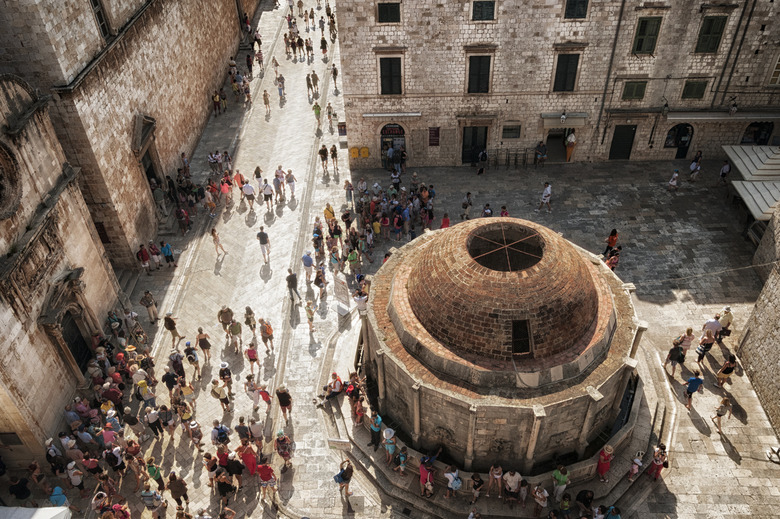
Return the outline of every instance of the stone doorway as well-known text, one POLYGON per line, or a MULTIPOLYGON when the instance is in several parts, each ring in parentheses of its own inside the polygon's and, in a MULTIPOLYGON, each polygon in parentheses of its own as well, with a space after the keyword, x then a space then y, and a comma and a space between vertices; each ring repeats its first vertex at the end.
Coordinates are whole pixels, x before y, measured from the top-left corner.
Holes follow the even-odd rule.
POLYGON ((616 125, 614 131, 609 156, 609 160, 629 160, 630 158, 637 126, 635 125, 616 125))
POLYGON ((548 132, 546 143, 548 151, 548 157, 547 162, 566 162, 566 147, 565 145, 566 139, 573 129, 569 128, 551 128, 548 132))
POLYGON ((692 143, 692 139, 694 131, 692 126, 688 124, 678 124, 669 130, 664 144, 664 148, 678 148, 674 159, 682 159, 686 158, 689 149, 692 143))
POLYGON ((478 160, 480 152, 486 150, 488 126, 467 126, 463 128, 462 153, 462 163, 476 164, 478 160))
POLYGON ((86 371, 88 363, 92 356, 92 351, 88 345, 79 327, 73 314, 68 309, 62 317, 61 327, 63 340, 67 345, 75 361, 82 373, 86 371))
POLYGON ((404 128, 398 124, 386 124, 381 131, 381 140, 380 145, 383 169, 392 169, 392 164, 388 164, 386 158, 387 150, 392 147, 397 153, 402 147, 406 150, 405 132, 404 128))
POLYGON ((747 128, 741 140, 741 144, 746 145, 768 145, 774 129, 774 122, 752 122, 747 128))

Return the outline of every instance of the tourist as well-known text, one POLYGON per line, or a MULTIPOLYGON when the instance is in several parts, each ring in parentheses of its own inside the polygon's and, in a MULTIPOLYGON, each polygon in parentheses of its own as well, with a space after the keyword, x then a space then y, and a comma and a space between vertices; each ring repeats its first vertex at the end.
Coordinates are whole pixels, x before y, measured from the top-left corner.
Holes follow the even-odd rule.
POLYGON ((567 470, 563 465, 559 465, 557 469, 553 472, 552 476, 554 488, 554 499, 557 503, 560 501, 563 493, 569 481, 569 476, 567 470))
POLYGON ((667 460, 666 447, 663 443, 659 443, 654 450, 653 459, 647 471, 648 476, 653 477, 656 481, 660 476, 661 472, 667 464, 667 460))
POLYGON ((692 408, 692 401, 693 393, 697 392, 703 392, 703 379, 700 378, 700 372, 697 370, 695 370, 692 377, 691 376, 685 384, 686 388, 685 393, 687 400, 686 409, 691 410, 692 408))
POLYGON ((718 321, 721 326, 721 330, 716 334, 716 341, 722 344, 722 337, 731 335, 730 327, 733 322, 734 317, 731 311, 730 306, 725 306, 721 313, 721 316, 718 321))
POLYGON ((272 204, 274 193, 274 191, 270 184, 268 184, 267 179, 264 179, 261 188, 263 195, 263 199, 267 207, 267 211, 272 211, 272 204))
POLYGON ((267 490, 270 490, 272 502, 274 499, 276 488, 276 478, 272 467, 268 463, 268 459, 264 456, 261 460, 257 470, 262 491, 262 495, 261 499, 265 501, 267 490))
POLYGON ((182 498, 189 507, 189 498, 187 493, 188 489, 186 482, 182 479, 178 478, 175 472, 171 472, 169 476, 168 488, 172 497, 178 506, 182 506, 182 498))
POLYGON ((543 141, 539 141, 539 142, 535 149, 535 164, 544 166, 544 164, 547 159, 547 148, 543 141))
POLYGON ((136 256, 140 263, 142 268, 147 274, 147 275, 151 276, 150 259, 150 255, 144 244, 141 244, 138 251, 137 250, 136 256))
POLYGON ((305 311, 310 334, 314 333, 315 329, 314 324, 314 319, 316 308, 314 300, 308 300, 305 309, 305 311))
POLYGON ((218 257, 220 252, 220 248, 225 255, 226 251, 224 247, 221 243, 220 237, 218 232, 217 232, 215 226, 211 231, 212 238, 216 251, 218 257))
POLYGON ((386 453, 386 457, 385 461, 387 466, 390 467, 393 461, 395 452, 397 445, 397 440, 395 436, 395 431, 390 428, 386 428, 383 433, 384 439, 382 443, 385 449, 386 453))
POLYGON ((230 336, 228 328, 231 323, 233 319, 234 314, 232 310, 227 305, 223 305, 217 315, 218 321, 221 325, 225 334, 225 338, 229 338, 230 336))
POLYGON ((282 473, 286 472, 292 465, 291 459, 292 453, 292 443, 289 437, 280 429, 277 433, 274 443, 274 447, 277 453, 284 461, 284 465, 281 470, 282 473))
POLYGON ((504 489, 504 495, 506 500, 510 502, 510 506, 513 506, 513 501, 517 501, 519 498, 520 488, 520 484, 522 480, 522 476, 517 472, 513 470, 510 470, 503 474, 502 481, 504 489))
POLYGON ((213 487, 215 480, 218 467, 219 468, 217 459, 209 453, 204 454, 203 464, 206 469, 209 479, 207 486, 213 487))
POLYGON ((274 340, 273 329, 268 318, 259 318, 258 322, 261 333, 261 339, 263 343, 266 348, 266 354, 268 354, 274 349, 273 338, 274 340), (270 344, 270 351, 269 349, 269 342, 270 344))
POLYGON ((470 504, 474 504, 480 496, 480 493, 484 485, 484 482, 478 472, 473 472, 471 477, 472 497, 470 504))
MULTIPOLYGON (((721 313, 716 313, 714 317, 706 321, 702 327, 703 336, 708 330, 712 331, 713 336, 717 340, 722 332, 723 326, 720 321, 721 317, 721 313)), ((729 319, 729 324, 731 324, 731 319, 729 319)))
POLYGON ((352 478, 354 469, 349 459, 347 459, 340 464, 339 479, 339 491, 344 490, 347 497, 353 494, 353 493, 349 491, 349 485, 352 478))
MULTIPOLYGON (((270 257, 270 239, 268 234, 264 230, 264 226, 261 226, 259 231, 256 236, 258 241, 260 245, 262 255, 265 263, 269 263, 270 257)), ((271 199, 268 197, 267 201, 271 199)))
POLYGON ((618 240, 618 233, 616 229, 612 229, 609 235, 605 241, 607 245, 604 252, 603 251, 603 256, 607 256, 609 252, 615 248, 618 240))
POLYGON ((601 450, 599 454, 599 458, 597 466, 597 472, 599 476, 599 480, 602 482, 608 482, 609 480, 606 476, 610 468, 611 462, 614 457, 613 452, 615 451, 611 445, 607 444, 601 450))
POLYGON ((204 332, 202 327, 198 327, 198 334, 195 339, 198 341, 198 345, 204 353, 206 360, 206 362, 210 362, 210 350, 211 346, 209 341, 210 335, 204 332))
POLYGON ((533 490, 532 494, 535 502, 535 508, 534 513, 535 517, 539 517, 542 510, 547 507, 549 494, 545 488, 539 483, 537 483, 533 490))
POLYGON ((594 491, 584 489, 579 492, 576 497, 575 501, 578 507, 579 511, 578 513, 582 516, 587 516, 592 513, 592 504, 594 497, 594 491))
POLYGON ((675 169, 671 178, 668 182, 667 187, 668 191, 676 191, 679 187, 679 170, 675 169))
POLYGON ((550 203, 551 197, 551 187, 549 183, 545 181, 544 187, 539 206, 534 212, 539 212, 543 206, 547 205, 547 212, 551 214, 551 207, 550 203))
POLYGON ((666 359, 663 365, 664 369, 668 363, 671 363, 672 369, 671 376, 674 377, 675 372, 677 364, 682 362, 684 358, 684 353, 680 343, 675 340, 667 355, 666 359))
POLYGON ((640 466, 641 468, 643 464, 640 458, 644 453, 641 451, 637 453, 637 457, 633 459, 631 468, 629 469, 628 480, 633 483, 635 477, 639 472, 640 466))
POLYGON ((229 502, 229 496, 237 491, 236 487, 232 485, 232 478, 225 469, 218 469, 216 478, 215 479, 222 506, 226 507, 229 502))
POLYGON ((243 345, 242 330, 242 326, 240 322, 233 318, 228 328, 230 335, 230 343, 234 348, 235 353, 240 353, 240 349, 243 345))
POLYGON ((236 453, 247 469, 250 475, 255 475, 257 468, 257 454, 250 442, 250 438, 241 438, 241 444, 236 449, 236 453))
POLYGON ((434 490, 434 482, 435 470, 431 462, 421 463, 419 467, 420 481, 421 496, 426 497, 432 497, 434 490))
MULTIPOLYGON (((157 483, 159 492, 163 492, 166 488, 166 486, 162 476, 161 468, 155 463, 155 457, 148 457, 146 464, 146 471, 150 478, 157 483)), ((147 482, 145 485, 145 491, 149 485, 147 482)))
POLYGON ((382 419, 374 408, 371 413, 370 426, 370 430, 371 440, 368 444, 368 446, 373 446, 375 451, 378 449, 381 443, 381 427, 382 419))
POLYGON ((177 348, 178 342, 187 337, 178 334, 176 323, 176 318, 174 318, 172 312, 167 312, 164 319, 164 328, 169 331, 170 331, 172 339, 172 348, 177 348))
POLYGON ((490 491, 495 487, 497 487, 500 500, 503 496, 503 485, 504 487, 503 478, 504 473, 501 466, 497 461, 490 466, 488 473, 488 487, 486 493, 486 497, 490 497, 490 491))
POLYGON ((291 417, 292 403, 293 399, 286 387, 282 385, 283 386, 278 387, 275 393, 280 407, 281 411, 286 423, 288 424, 291 417))
POLYGON ((227 472, 233 477, 235 477, 236 481, 238 484, 238 489, 243 489, 243 482, 242 475, 245 468, 244 464, 240 461, 236 452, 229 452, 228 457, 226 468, 227 472))
POLYGON ((447 480, 447 489, 444 496, 446 500, 455 496, 457 490, 459 490, 462 485, 462 482, 459 476, 459 472, 457 468, 453 465, 448 465, 443 475, 447 480))
POLYGON ((701 363, 704 359, 712 347, 715 342, 715 337, 713 332, 711 329, 707 329, 705 333, 701 338, 699 344, 696 351, 697 355, 697 364, 701 369, 701 363))
POLYGON ((723 416, 728 415, 727 418, 731 419, 732 413, 732 405, 728 397, 723 397, 719 405, 715 409, 717 413, 710 418, 716 424, 719 434, 722 434, 721 424, 721 420, 723 416))
POLYGON ((157 303, 155 299, 149 290, 145 290, 144 295, 138 303, 144 306, 147 310, 151 324, 155 324, 155 322, 159 320, 157 305, 157 303))
POLYGON ((219 380, 213 378, 212 383, 212 387, 210 392, 211 396, 219 400, 223 411, 225 412, 229 412, 231 411, 229 395, 227 391, 224 386, 219 386, 219 380))
POLYGON ((724 363, 720 370, 716 374, 718 386, 722 388, 724 384, 730 377, 736 368, 736 355, 730 354, 728 358, 724 363))

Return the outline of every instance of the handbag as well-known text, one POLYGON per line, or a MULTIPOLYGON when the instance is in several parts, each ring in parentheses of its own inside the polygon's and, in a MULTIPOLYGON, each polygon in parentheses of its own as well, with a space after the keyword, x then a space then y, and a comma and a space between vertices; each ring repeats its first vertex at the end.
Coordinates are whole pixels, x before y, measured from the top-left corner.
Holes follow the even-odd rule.
POLYGON ((340 484, 344 482, 343 477, 343 470, 340 470, 333 478, 336 483, 340 484))
POLYGON ((729 329, 725 329, 725 328, 721 330, 720 334, 721 336, 725 336, 727 337, 731 335, 731 330, 729 329))

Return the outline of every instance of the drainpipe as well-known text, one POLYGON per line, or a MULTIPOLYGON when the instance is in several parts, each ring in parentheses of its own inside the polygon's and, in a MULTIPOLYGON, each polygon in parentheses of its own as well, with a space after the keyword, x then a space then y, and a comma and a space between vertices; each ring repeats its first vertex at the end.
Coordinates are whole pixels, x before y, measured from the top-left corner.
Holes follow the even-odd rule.
MULTIPOLYGON (((720 104, 723 104, 727 92, 737 64, 738 57, 746 37, 748 28, 752 19, 757 0, 753 0, 752 6, 743 30, 742 37, 741 37, 726 85, 722 92, 720 104)), ((736 36, 744 18, 748 2, 746 1, 743 7, 737 27, 737 31, 735 31, 735 36, 731 43, 717 86, 715 92, 719 92, 727 66, 736 42, 736 36)), ((715 95, 711 103, 711 109, 715 104, 715 95)))
POLYGON ((606 97, 609 85, 609 81, 611 74, 615 57, 617 44, 620 32, 623 16, 625 10, 626 0, 622 0, 620 8, 616 31, 614 36, 612 49, 608 66, 608 70, 605 79, 605 81, 601 104, 599 110, 596 126, 596 132, 598 132, 606 100, 606 97))

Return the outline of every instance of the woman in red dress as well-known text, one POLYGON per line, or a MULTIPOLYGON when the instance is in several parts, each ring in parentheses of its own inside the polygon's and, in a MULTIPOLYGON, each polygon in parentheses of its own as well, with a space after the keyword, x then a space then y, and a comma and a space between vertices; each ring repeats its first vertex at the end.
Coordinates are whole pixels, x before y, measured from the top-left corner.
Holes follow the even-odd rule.
POLYGON ((597 467, 597 472, 599 476, 600 482, 608 482, 606 475, 610 468, 611 462, 613 458, 613 446, 606 444, 599 454, 599 459, 597 467))

